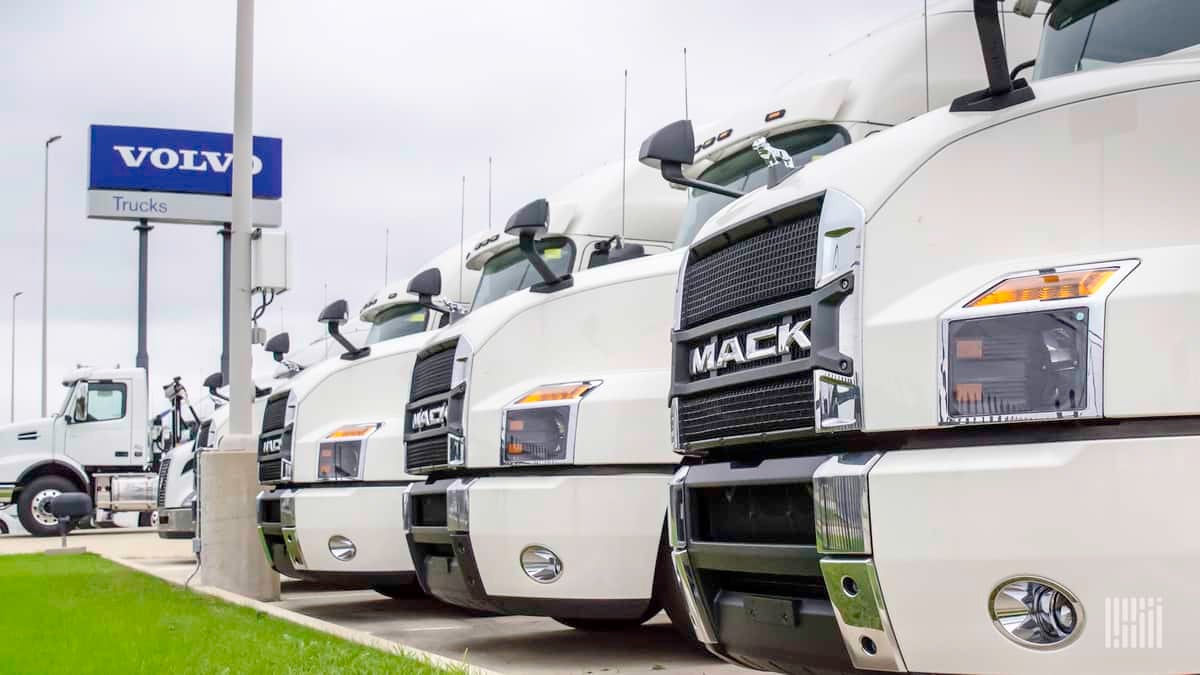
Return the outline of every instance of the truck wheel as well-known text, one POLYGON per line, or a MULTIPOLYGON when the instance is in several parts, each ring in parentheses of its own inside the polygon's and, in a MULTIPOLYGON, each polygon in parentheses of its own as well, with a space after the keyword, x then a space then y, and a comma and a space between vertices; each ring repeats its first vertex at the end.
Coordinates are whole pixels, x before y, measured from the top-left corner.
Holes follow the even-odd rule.
POLYGON ((65 493, 80 492, 73 482, 63 477, 50 475, 39 477, 23 488, 18 503, 18 517, 23 527, 32 535, 38 537, 55 536, 58 532, 57 519, 46 510, 46 503, 52 498, 65 493))
POLYGON ((604 632, 626 630, 639 627, 662 610, 653 600, 650 608, 640 617, 628 619, 601 619, 579 618, 565 618, 553 617, 556 622, 577 630, 592 632, 604 632))
POLYGON ((653 585, 655 597, 668 615, 674 629, 683 637, 692 641, 696 640, 695 632, 690 620, 685 598, 677 580, 672 560, 669 540, 664 529, 657 561, 653 585))
POLYGON ((391 599, 408 599, 420 597, 424 595, 419 583, 414 582, 410 584, 393 584, 372 586, 372 590, 391 599))

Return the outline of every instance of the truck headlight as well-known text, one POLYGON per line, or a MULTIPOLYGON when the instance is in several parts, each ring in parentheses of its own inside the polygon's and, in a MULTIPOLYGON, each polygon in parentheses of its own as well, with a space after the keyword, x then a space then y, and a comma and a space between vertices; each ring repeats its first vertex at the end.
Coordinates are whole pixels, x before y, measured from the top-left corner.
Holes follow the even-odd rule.
POLYGON ((317 480, 322 481, 355 480, 361 479, 367 442, 368 438, 380 427, 381 423, 368 423, 347 425, 340 427, 326 436, 319 445, 317 480))
POLYGON ((600 385, 598 380, 543 386, 526 393, 504 409, 501 451, 501 464, 520 464, 569 463, 573 461, 574 439, 580 401, 589 392, 600 385))
POLYGON ((1104 302, 1111 290, 1136 266, 1136 260, 1016 274, 996 282, 944 315, 942 325, 942 423, 947 424, 972 424, 1098 417, 1101 413, 1104 302))
POLYGON ((465 336, 461 336, 456 344, 451 376, 451 392, 447 404, 446 420, 448 435, 447 464, 453 466, 461 466, 465 464, 466 440, 465 428, 467 423, 466 404, 473 348, 465 336))

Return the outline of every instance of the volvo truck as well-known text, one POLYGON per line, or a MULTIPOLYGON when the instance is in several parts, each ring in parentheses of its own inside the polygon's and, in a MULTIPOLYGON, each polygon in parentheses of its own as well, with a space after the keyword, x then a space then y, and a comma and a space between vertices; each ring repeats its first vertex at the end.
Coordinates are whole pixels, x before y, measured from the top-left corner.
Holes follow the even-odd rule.
POLYGON ((16 506, 16 515, 24 530, 35 536, 52 536, 58 533, 58 520, 47 510, 47 502, 62 493, 83 492, 90 495, 96 508, 95 522, 111 522, 112 513, 133 512, 145 515, 146 522, 155 505, 157 464, 160 454, 178 440, 184 425, 179 421, 179 402, 186 400, 186 394, 177 377, 163 389, 173 409, 153 419, 149 417, 146 372, 140 368, 85 368, 74 369, 62 380, 67 391, 59 410, 46 418, 11 424, 0 429, 0 507, 16 506), (172 420, 164 425, 164 416, 172 420))
MULTIPOLYGON (((880 29, 807 67, 805 74, 724 122, 693 135, 690 125, 673 126, 683 147, 675 161, 667 159, 661 169, 678 186, 690 188, 684 214, 660 221, 673 231, 677 251, 589 271, 568 284, 549 279, 504 304, 482 309, 436 336, 417 358, 409 414, 408 470, 429 477, 409 490, 406 525, 417 571, 432 594, 449 602, 486 611, 549 616, 573 628, 602 630, 641 624, 663 609, 685 636, 692 633, 684 600, 676 589, 666 533, 667 486, 680 461, 672 451, 668 407, 672 305, 679 266, 688 244, 709 216, 782 170, 806 171, 853 146, 927 111, 927 95, 935 106, 953 91, 981 83, 969 3, 934 4, 927 24, 920 15, 880 29), (442 424, 423 425, 427 414, 446 409, 442 424), (926 43, 932 69, 925 81, 926 43)), ((545 238, 535 208, 515 214, 510 226, 528 250, 545 238)), ((1015 55, 1033 55, 1037 28, 1021 26, 1009 34, 1015 55)), ((748 292, 737 280, 713 275, 704 292, 748 292)), ((655 214, 628 209, 629 225, 654 222, 655 214)), ((653 170, 639 166, 630 181, 658 181, 653 170)), ((559 203, 551 198, 548 206, 552 231, 559 203)), ((790 251, 791 241, 772 240, 769 244, 790 251)), ((754 272, 748 258, 734 265, 754 272)))
POLYGON ((721 211, 702 227, 680 269, 672 348, 671 406, 674 444, 687 458, 669 488, 674 562, 696 634, 711 650, 750 667, 789 672, 860 669, 898 672, 1171 673, 1200 671, 1192 630, 1200 621, 1200 543, 1193 488, 1200 447, 1194 308, 1200 288, 1189 272, 1200 256, 1194 164, 1200 141, 1190 126, 1200 107, 1200 5, 1186 0, 1067 0, 1018 6, 1043 33, 1030 79, 1014 78, 999 43, 1020 18, 997 16, 995 3, 979 0, 974 5, 988 87, 765 186, 721 211))
POLYGON ((327 325, 339 349, 279 387, 265 399, 258 450, 259 482, 273 487, 258 496, 258 519, 264 550, 272 567, 286 576, 354 587, 368 587, 393 597, 414 592, 412 565, 405 548, 388 542, 387 528, 394 525, 401 501, 399 494, 412 478, 403 470, 402 420, 412 359, 425 331, 433 330, 467 308, 463 300, 475 291, 480 276, 460 263, 468 246, 463 241, 433 259, 422 274, 385 287, 361 306, 360 319, 371 327, 362 347, 340 340, 347 309, 344 301, 335 302, 322 312, 321 321, 327 325))

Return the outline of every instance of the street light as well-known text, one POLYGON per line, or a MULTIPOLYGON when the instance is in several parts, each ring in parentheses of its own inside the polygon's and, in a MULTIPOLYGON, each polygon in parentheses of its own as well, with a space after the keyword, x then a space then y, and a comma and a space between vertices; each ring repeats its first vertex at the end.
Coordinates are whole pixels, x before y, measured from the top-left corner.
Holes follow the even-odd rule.
POLYGON ((15 337, 16 333, 15 326, 16 301, 19 296, 23 295, 23 291, 18 291, 12 294, 11 345, 11 372, 10 395, 10 423, 15 422, 15 337))
POLYGON ((47 317, 48 305, 47 298, 48 276, 48 172, 49 148, 51 144, 63 137, 56 134, 45 141, 44 170, 43 249, 42 302, 41 337, 41 417, 46 417, 47 395, 47 317))

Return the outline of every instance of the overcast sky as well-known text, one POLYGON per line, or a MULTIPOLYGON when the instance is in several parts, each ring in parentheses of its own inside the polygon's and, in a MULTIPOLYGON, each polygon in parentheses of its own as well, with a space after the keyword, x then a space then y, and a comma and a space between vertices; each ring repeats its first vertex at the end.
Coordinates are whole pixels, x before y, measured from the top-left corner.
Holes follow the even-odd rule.
MULTIPOLYGON (((494 157, 492 221, 498 228, 515 208, 622 154, 622 71, 629 69, 628 148, 661 126, 684 116, 682 48, 688 48, 690 116, 699 123, 713 121, 805 70, 806 62, 891 19, 920 10, 921 0, 762 1, 656 0, 457 2, 313 2, 258 0, 256 21, 254 132, 283 138, 283 221, 293 240, 295 286, 271 307, 261 323, 271 333, 290 329, 294 345, 321 334, 314 320, 326 299, 347 298, 355 308, 384 283, 384 229, 390 229, 391 278, 405 275, 458 239, 461 177, 466 176, 466 231, 488 228, 488 156, 494 157)), ((38 414, 43 140, 62 133, 50 152, 49 368, 51 409, 61 402, 60 376, 77 363, 132 365, 135 358, 137 241, 129 223, 85 218, 88 124, 110 124, 224 131, 232 130, 235 2, 0 0, 0 304, 7 329, 11 293, 22 289, 16 312, 16 418, 38 414)), ((162 224, 150 234, 149 348, 152 392, 176 374, 198 395, 203 377, 219 368, 220 244, 215 228, 162 224)), ((8 349, 3 350, 0 419, 8 418, 8 349)), ((159 395, 151 394, 152 410, 166 407, 159 395)), ((255 348, 260 371, 268 360, 255 348)))

